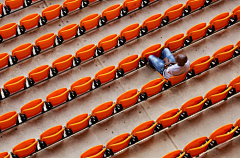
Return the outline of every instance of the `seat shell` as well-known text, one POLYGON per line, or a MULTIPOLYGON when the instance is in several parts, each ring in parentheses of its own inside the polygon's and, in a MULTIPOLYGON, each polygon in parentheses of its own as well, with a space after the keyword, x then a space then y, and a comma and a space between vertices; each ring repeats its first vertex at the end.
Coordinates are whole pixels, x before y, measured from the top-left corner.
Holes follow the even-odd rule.
POLYGON ((99 121, 104 119, 112 115, 114 110, 114 108, 116 104, 112 104, 114 103, 111 101, 104 103, 98 106, 92 110, 92 114, 90 114, 94 117, 95 116, 97 117, 99 121))
POLYGON ((196 75, 203 72, 204 71, 208 69, 210 65, 212 60, 213 60, 213 56, 212 58, 209 56, 205 56, 203 57, 202 57, 196 60, 190 64, 190 71, 193 70, 195 74, 196 75))
POLYGON ((186 8, 191 7, 191 12, 192 12, 204 6, 205 0, 188 0, 186 4, 186 8))
POLYGON ((164 45, 165 48, 169 48, 171 52, 176 50, 180 48, 184 45, 185 40, 187 36, 184 36, 183 32, 182 34, 179 34, 172 37, 167 40, 164 45))
POLYGON ((22 142, 16 146, 12 149, 13 154, 18 156, 19 157, 26 157, 30 155, 35 152, 35 149, 36 151, 38 141, 34 138, 33 139, 29 139, 22 142))
POLYGON ((16 33, 18 25, 17 23, 9 23, 0 27, 0 34, 4 40, 5 39, 6 39, 11 37, 15 35, 16 35, 17 31, 16 33))
POLYGON ((11 111, 13 112, 9 112, 4 114, 0 116, 0 129, 3 130, 7 129, 15 125, 16 125, 16 124, 18 117, 18 113, 15 111, 11 111))
POLYGON ((52 64, 52 68, 57 68, 58 72, 64 71, 65 70, 71 67, 73 63, 74 56, 73 56, 70 54, 66 55, 65 55, 55 60, 52 64))
POLYGON ((73 118, 66 123, 66 128, 67 128, 71 129, 74 133, 83 129, 87 127, 91 116, 86 113, 79 115, 73 118))
POLYGON ((21 110, 21 114, 25 114, 27 118, 30 118, 37 115, 37 114, 41 113, 44 105, 44 101, 41 100, 43 99, 38 99, 31 101, 26 104, 23 106, 22 106, 20 110, 21 110))
POLYGON ((127 7, 129 12, 133 11, 133 10, 137 9, 141 6, 142 0, 125 0, 123 3, 123 8, 125 9, 127 7))
POLYGON ((141 59, 145 59, 145 57, 148 61, 148 57, 151 55, 153 55, 157 57, 160 57, 162 49, 164 48, 160 46, 162 45, 160 44, 157 44, 153 45, 144 50, 141 54, 141 59))
POLYGON ((104 154, 104 153, 106 150, 107 149, 102 146, 104 145, 99 145, 94 147, 93 147, 89 149, 82 154, 81 154, 80 158, 102 158, 104 154))
POLYGON ((108 36, 107 36, 98 42, 98 48, 102 47, 104 51, 110 50, 110 49, 115 47, 116 46, 117 46, 119 36, 117 34, 113 34, 108 36))
POLYGON ((109 149, 110 149, 114 152, 112 153, 115 153, 127 147, 130 141, 131 137, 132 136, 128 133, 124 133, 124 134, 119 135, 112 139, 106 144, 106 148, 109 149))
POLYGON ((228 86, 229 87, 231 87, 235 89, 237 94, 240 90, 240 76, 237 77, 230 82, 228 86))
POLYGON ((235 15, 237 17, 237 21, 240 20, 240 6, 236 7, 232 12, 232 16, 234 17, 235 15))
POLYGON ((139 139, 137 140, 141 140, 151 135, 152 134, 153 134, 155 127, 158 124, 156 123, 152 120, 149 121, 145 122, 134 128, 131 133, 132 136, 135 136, 139 139))
POLYGON ((0 53, 0 68, 4 68, 2 67, 8 66, 9 60, 10 55, 6 53, 0 53))
POLYGON ((42 50, 46 49, 54 45, 56 37, 57 36, 53 33, 48 33, 50 34, 46 34, 42 36, 35 41, 35 45, 40 47, 41 49, 42 50))
POLYGON ((181 154, 182 151, 181 150, 178 150, 171 152, 162 157, 163 158, 179 158, 180 155, 184 155, 186 153, 183 153, 181 154))
POLYGON ((71 91, 75 91, 77 94, 78 95, 82 94, 90 90, 91 90, 93 79, 90 78, 92 77, 86 77, 82 78, 78 80, 71 85, 71 91))
POLYGON ((12 56, 16 56, 18 60, 21 60, 26 58, 30 56, 31 56, 33 48, 33 44, 29 43, 27 43, 22 45, 21 45, 12 50, 12 56))
POLYGON ((169 22, 170 21, 174 20, 180 17, 181 16, 182 16, 185 5, 181 4, 176 4, 178 5, 175 5, 166 10, 164 14, 164 18, 168 17, 169 18, 169 22))
POLYGON ((100 14, 94 13, 96 14, 92 14, 84 18, 80 21, 80 27, 84 26, 85 30, 89 30, 93 28, 98 26, 99 21, 100 17, 100 14))
POLYGON ((221 63, 225 61, 230 59, 230 57, 231 59, 233 55, 235 50, 238 48, 234 47, 234 45, 228 45, 226 46, 225 46, 220 49, 213 54, 214 59, 218 59, 219 63, 221 63))
MULTIPOLYGON (((175 76, 170 77, 168 80, 170 82, 172 86, 177 84, 183 81, 183 79, 184 81, 188 72, 182 74, 181 75, 175 76)), ((164 79, 164 77, 159 73, 161 78, 164 79)))
POLYGON ((10 154, 7 153, 9 152, 2 152, 1 154, 0 152, 0 157, 3 158, 10 158, 10 154))
POLYGON ((125 37, 126 41, 128 41, 134 38, 136 38, 139 34, 141 26, 137 23, 130 25, 123 29, 120 33, 120 38, 121 38, 125 37))
POLYGON ((49 102, 54 106, 56 106, 66 101, 67 101, 69 92, 70 91, 66 88, 60 88, 62 89, 58 89, 49 94, 46 98, 46 101, 49 102))
MULTIPOLYGON (((0 3, 0 15, 2 15, 3 11, 2 13, 3 9, 3 5, 4 4, 0 3)), ((1 154, 1 153, 0 152, 0 154, 1 154)))
POLYGON ((101 70, 97 73, 95 75, 95 80, 98 80, 103 84, 110 81, 114 79, 116 75, 117 68, 114 67, 116 66, 111 66, 107 67, 101 70))
POLYGON ((140 94, 137 89, 133 89, 131 90, 130 90, 120 95, 117 99, 116 104, 119 104, 117 105, 121 104, 123 108, 127 108, 135 104, 136 102, 137 104, 138 98, 140 94))
POLYGON ((43 80, 47 78, 48 78, 50 72, 50 68, 52 68, 48 65, 44 65, 40 66, 36 68, 29 72, 28 77, 34 80, 35 83, 43 80))
POLYGON ((31 29, 37 26, 38 26, 40 17, 40 15, 36 13, 32 14, 26 16, 20 20, 20 26, 24 26, 24 27, 26 30, 31 29))
POLYGON ((10 7, 10 9, 17 9, 23 6, 24 2, 24 0, 5 0, 5 5, 10 7))
POLYGON ((191 37, 193 41, 197 40, 204 37, 206 35, 207 31, 207 29, 208 29, 210 25, 208 25, 205 23, 202 23, 198 24, 194 26, 187 31, 187 36, 189 40, 190 38, 191 37))
POLYGON ((19 77, 16 77, 8 81, 4 84, 4 89, 7 89, 10 93, 11 94, 21 90, 24 89, 26 80, 26 77, 22 76, 17 76, 19 77))
POLYGON ((77 33, 77 32, 79 25, 75 23, 71 24, 70 24, 66 26, 65 26, 58 31, 58 35, 59 37, 62 36, 64 40, 70 39, 70 38, 74 37, 77 33))
POLYGON ((120 4, 116 4, 114 5, 113 5, 107 8, 103 11, 101 16, 104 17, 108 18, 107 19, 107 21, 113 20, 113 19, 117 18, 120 14, 122 7, 120 4))
POLYGON ((180 111, 177 109, 174 109, 170 110, 166 112, 157 118, 156 122, 159 124, 162 124, 163 128, 164 128, 168 127, 177 122, 179 117, 182 112, 180 109, 180 111))
POLYGON ((163 15, 159 14, 154 14, 156 15, 153 15, 145 20, 142 25, 142 28, 147 27, 148 31, 151 31, 156 28, 160 26, 163 18, 163 15))
POLYGON ((98 45, 92 44, 85 46, 81 48, 75 53, 75 57, 78 58, 78 57, 82 60, 80 61, 85 61, 93 57, 94 57, 97 46, 98 45))
POLYGON ((69 12, 73 11, 81 7, 82 1, 83 0, 65 0, 63 3, 63 7, 64 9, 67 8, 69 12))
POLYGON ((167 80, 165 80, 161 78, 156 78, 158 79, 155 79, 151 81, 144 85, 141 89, 141 93, 146 93, 148 97, 150 97, 160 92, 161 91, 163 86, 166 81, 167 80))
POLYGON ((59 16, 61 12, 62 6, 59 4, 54 4, 56 5, 52 5, 42 10, 42 17, 43 17, 45 16, 48 21, 52 20, 58 17, 59 17, 59 16))
POLYGON ((124 74, 125 73, 129 72, 137 68, 139 64, 140 56, 139 58, 137 54, 134 55, 128 56, 128 57, 124 59, 120 62, 119 61, 118 68, 119 70, 122 69, 124 70, 124 74))
POLYGON ((47 145, 50 145, 62 139, 65 128, 62 127, 62 125, 58 125, 58 126, 53 127, 47 130, 40 135, 40 141, 44 141, 47 145))
POLYGON ((229 14, 229 12, 225 12, 225 13, 220 14, 212 19, 210 22, 211 27, 213 26, 215 27, 215 31, 216 31, 223 28, 223 27, 227 26, 229 22, 232 15, 233 14, 229 14))

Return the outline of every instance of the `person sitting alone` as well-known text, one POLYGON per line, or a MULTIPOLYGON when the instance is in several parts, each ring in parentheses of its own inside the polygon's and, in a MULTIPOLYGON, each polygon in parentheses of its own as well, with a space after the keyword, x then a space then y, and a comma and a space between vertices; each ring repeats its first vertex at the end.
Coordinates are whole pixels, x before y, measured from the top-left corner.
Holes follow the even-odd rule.
POLYGON ((188 71, 190 67, 190 63, 186 55, 180 54, 175 57, 172 55, 171 51, 167 48, 165 48, 162 52, 160 58, 155 57, 157 56, 151 55, 149 56, 148 61, 150 67, 154 68, 161 74, 162 74, 165 79, 168 79, 173 76, 177 76, 182 74, 188 71))

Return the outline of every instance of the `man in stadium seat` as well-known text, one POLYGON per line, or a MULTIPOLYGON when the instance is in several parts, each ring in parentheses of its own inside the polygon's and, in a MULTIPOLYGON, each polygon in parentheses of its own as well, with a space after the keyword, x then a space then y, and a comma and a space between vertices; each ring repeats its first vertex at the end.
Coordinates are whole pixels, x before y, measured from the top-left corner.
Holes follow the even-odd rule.
POLYGON ((167 48, 165 48, 162 52, 160 58, 160 59, 153 55, 150 55, 148 59, 149 66, 156 69, 160 74, 162 74, 165 79, 167 79, 173 76, 177 76, 182 74, 188 71, 190 67, 190 63, 186 55, 180 54, 175 57, 172 55, 171 51, 167 48))

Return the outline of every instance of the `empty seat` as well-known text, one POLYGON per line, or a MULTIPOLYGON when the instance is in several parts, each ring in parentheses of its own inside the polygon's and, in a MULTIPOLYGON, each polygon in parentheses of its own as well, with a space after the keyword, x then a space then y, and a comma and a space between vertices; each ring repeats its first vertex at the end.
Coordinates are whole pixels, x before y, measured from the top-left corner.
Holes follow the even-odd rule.
POLYGON ((65 127, 64 129, 62 126, 63 125, 59 125, 54 127, 53 127, 47 130, 40 135, 40 141, 42 141, 43 143, 43 141, 48 145, 50 145, 62 139, 65 127))
POLYGON ((92 44, 85 46, 81 48, 75 53, 75 57, 78 58, 78 56, 81 60, 82 61, 88 60, 89 59, 93 57, 94 57, 97 46, 98 45, 92 44))
POLYGON ((100 17, 100 14, 95 13, 97 14, 92 14, 84 18, 80 21, 80 27, 83 28, 83 26, 85 30, 89 30, 93 28, 98 26, 99 21, 100 17))
POLYGON ((49 21, 50 20, 56 19, 55 18, 59 17, 61 12, 62 6, 58 4, 54 4, 56 5, 52 5, 42 10, 42 17, 47 17, 45 18, 49 21))
POLYGON ((183 154, 181 150, 177 150, 172 152, 171 152, 162 157, 163 158, 182 158, 185 154, 184 152, 183 154))
POLYGON ((205 56, 203 57, 202 57, 196 60, 190 64, 190 71, 194 71, 192 72, 196 75, 203 72, 204 71, 208 69, 210 65, 212 60, 213 60, 213 56, 212 58, 209 56, 205 56))
POLYGON ((0 53, 0 68, 4 68, 2 67, 8 66, 9 62, 9 57, 10 55, 6 53, 0 53))
POLYGON ((188 0, 186 4, 186 8, 190 7, 191 8, 191 12, 196 10, 204 6, 205 0, 188 0))
POLYGON ((115 153, 127 147, 130 141, 131 137, 132 136, 128 133, 124 133, 124 134, 119 135, 112 139, 106 144, 106 148, 109 149, 110 149, 114 152, 112 153, 115 153))
POLYGON ((132 55, 124 59, 120 62, 119 61, 118 68, 120 71, 121 69, 125 72, 123 73, 126 73, 135 69, 138 68, 140 57, 137 56, 139 55, 132 55))
POLYGON ((193 157, 198 156, 202 153, 206 151, 208 148, 208 146, 211 141, 211 138, 209 141, 207 137, 201 137, 199 138, 194 140, 184 147, 183 152, 187 153, 185 154, 190 154, 192 158, 193 157))
POLYGON ((65 55, 55 60, 52 64, 52 68, 56 68, 58 71, 59 72, 63 71, 71 67, 72 67, 74 56, 73 56, 70 54, 66 55, 65 55))
POLYGON ((120 14, 122 7, 120 4, 116 4, 114 5, 113 5, 109 7, 104 10, 103 9, 102 16, 104 19, 105 17, 107 21, 113 20, 113 19, 117 18, 120 14))
POLYGON ((212 104, 214 104, 226 98, 228 93, 228 91, 233 87, 227 87, 227 85, 225 84, 218 86, 214 88, 207 93, 204 98, 206 98, 212 102, 212 104))
POLYGON ((24 0, 5 0, 5 5, 10 7, 10 9, 17 9, 23 6, 24 2, 24 0))
POLYGON ((240 76, 237 77, 230 82, 228 86, 229 87, 231 87, 235 89, 235 90, 237 94, 240 90, 240 76))
POLYGON ((198 97, 193 98, 188 101, 181 106, 180 110, 182 110, 182 112, 186 112, 188 116, 192 115, 200 111, 201 110, 202 110, 204 103, 208 100, 205 98, 204 100, 202 96, 198 96, 198 97))
POLYGON ((233 55, 236 48, 236 47, 233 46, 235 45, 230 45, 223 47, 217 51, 213 54, 214 59, 217 59, 219 63, 221 63, 231 58, 233 55))
POLYGON ((28 78, 33 80, 34 82, 38 82, 43 80, 49 77, 50 72, 50 68, 52 68, 48 65, 44 65, 40 66, 34 69, 28 73, 28 78))
POLYGON ((141 93, 146 93, 148 97, 152 96, 160 92, 161 91, 163 86, 166 81, 164 79, 158 78, 156 79, 155 79, 151 81, 144 85, 141 89, 141 93))
POLYGON ((235 17, 236 15, 237 21, 240 19, 240 6, 239 6, 232 11, 232 16, 235 17))
POLYGON ((23 25, 26 30, 27 30, 35 27, 39 25, 39 23, 40 15, 36 13, 32 14, 31 14, 25 17, 20 20, 20 24, 21 28, 23 25))
POLYGON ((93 147, 89 149, 82 154, 81 154, 80 158, 103 158, 104 153, 106 150, 103 145, 100 145, 93 147))
POLYGON ((63 3, 63 8, 66 9, 66 7, 69 12, 70 12, 75 10, 81 7, 82 1, 83 0, 65 0, 63 3))
POLYGON ((141 6, 142 0, 125 0, 123 3, 123 7, 125 10, 127 6, 129 12, 139 8, 141 6))
POLYGON ((1 154, 0 152, 0 157, 3 158, 10 158, 10 154, 7 153, 9 152, 2 152, 1 154))
POLYGON ((98 106, 92 110, 92 114, 90 114, 94 117, 98 117, 97 118, 99 121, 108 117, 113 114, 114 109, 115 105, 112 101, 110 101, 105 103, 104 103, 98 106))
POLYGON ((74 133, 83 129, 88 126, 89 120, 91 116, 86 113, 84 114, 82 114, 75 117, 70 120, 66 123, 66 127, 67 129, 71 129, 73 132, 74 133))
POLYGON ((163 128, 164 128, 168 127, 177 122, 179 117, 182 112, 181 109, 179 112, 179 109, 174 109, 170 110, 166 112, 157 118, 156 122, 159 124, 161 124, 163 128))
POLYGON ((12 55, 13 57, 17 57, 18 60, 21 60, 28 57, 32 55, 33 48, 33 44, 29 43, 27 43, 22 45, 21 45, 12 50, 12 55))
POLYGON ((12 149, 12 153, 15 155, 16 155, 21 158, 24 157, 26 157, 30 155, 35 152, 37 148, 37 144, 38 142, 37 140, 33 138, 34 139, 29 139, 24 141, 17 145, 12 149))
POLYGON ((10 94, 14 93, 21 90, 25 88, 26 78, 27 77, 21 76, 17 77, 16 77, 10 80, 4 84, 4 90, 8 90, 10 94))
POLYGON ((156 44, 154 45, 153 45, 149 47, 142 52, 141 57, 142 60, 145 59, 148 61, 148 57, 151 55, 153 55, 157 57, 159 57, 161 54, 161 50, 164 48, 160 46, 162 45, 160 44, 156 44))
POLYGON ((35 45, 40 47, 41 50, 46 49, 50 47, 55 45, 55 41, 56 35, 53 33, 48 33, 50 34, 46 34, 42 36, 35 41, 35 45))
POLYGON ((43 102, 42 99, 38 99, 31 101, 26 104, 23 106, 22 106, 20 110, 21 110, 21 114, 27 116, 25 117, 30 118, 37 115, 38 114, 42 112, 44 104, 44 100, 43 102))
POLYGON ((58 36, 64 39, 65 40, 69 39, 73 37, 77 34, 77 32, 79 25, 75 23, 73 24, 72 24, 65 26, 58 31, 58 36))
POLYGON ((135 104, 136 102, 137 104, 138 98, 140 94, 137 89, 133 89, 131 90, 130 90, 124 93, 117 98, 116 104, 118 105, 122 105, 123 108, 127 108, 135 104))
POLYGON ((218 145, 225 142, 233 137, 234 133, 238 127, 234 127, 233 129, 233 124, 229 124, 225 125, 221 127, 216 130, 210 135, 209 139, 212 139, 214 142, 215 140, 218 145))
POLYGON ((67 101, 69 92, 70 91, 66 88, 63 88, 56 90, 49 94, 46 98, 46 102, 50 103, 53 105, 51 106, 56 106, 66 101, 67 101))
POLYGON ((85 77, 83 78, 82 78, 78 80, 72 84, 70 89, 73 93, 73 91, 76 92, 77 95, 83 94, 84 93, 90 90, 91 90, 92 86, 93 79, 90 78, 92 77, 85 77))
POLYGON ((151 135, 152 134, 153 134, 155 127, 158 124, 156 123, 152 120, 149 121, 145 122, 134 128, 131 133, 132 136, 135 136, 139 139, 137 140, 141 140, 151 135))
MULTIPOLYGON (((2 39, 6 39, 11 37, 15 35, 17 35, 17 30, 18 24, 16 23, 9 23, 0 27, 0 37, 1 35, 2 39)), ((0 39, 1 41, 1 37, 0 39)))
POLYGON ((229 15, 229 12, 224 12, 226 13, 223 13, 217 16, 210 21, 210 26, 213 27, 214 25, 215 31, 216 31, 222 28, 227 26, 232 15, 233 14, 229 15))
POLYGON ((0 116, 0 131, 4 130, 13 126, 17 124, 18 118, 18 113, 15 111, 11 111, 13 112, 9 112, 4 114, 0 116))
POLYGON ((110 35, 104 38, 98 42, 98 48, 102 48, 105 52, 106 51, 110 49, 115 47, 116 46, 117 46, 119 36, 117 34, 114 34, 110 35))
POLYGON ((156 14, 146 19, 141 26, 144 30, 145 28, 146 26, 149 32, 150 31, 160 26, 162 21, 163 15, 159 14, 156 14))
POLYGON ((181 4, 176 4, 178 5, 175 5, 171 7, 164 12, 164 18, 169 19, 169 21, 175 20, 176 19, 180 17, 181 16, 182 16, 185 5, 181 4))
POLYGON ((164 45, 165 48, 169 48, 171 52, 172 51, 176 50, 182 47, 183 45, 184 47, 184 43, 187 36, 184 36, 183 32, 182 34, 179 34, 172 37, 167 40, 164 45))
POLYGON ((98 79, 101 83, 101 84, 105 83, 114 79, 116 75, 117 68, 114 67, 116 66, 111 66, 107 67, 101 70, 97 73, 95 74, 95 78, 96 82, 98 79))
POLYGON ((140 27, 138 23, 136 23, 131 25, 130 25, 123 29, 120 33, 120 38, 125 39, 127 41, 137 37, 139 34, 141 26, 140 27))
POLYGON ((210 26, 205 23, 201 23, 199 24, 198 24, 194 26, 187 31, 187 38, 192 40, 193 41, 197 40, 204 37, 206 35, 208 27, 210 26))

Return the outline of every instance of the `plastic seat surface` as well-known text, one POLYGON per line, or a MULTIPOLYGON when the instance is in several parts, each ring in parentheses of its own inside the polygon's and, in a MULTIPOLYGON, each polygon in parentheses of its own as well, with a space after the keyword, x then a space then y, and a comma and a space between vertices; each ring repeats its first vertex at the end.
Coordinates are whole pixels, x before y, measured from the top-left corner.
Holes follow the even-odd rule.
MULTIPOLYGON (((175 85, 181 82, 185 79, 188 72, 184 73, 178 76, 173 76, 168 79, 168 81, 172 84, 170 85, 175 85)), ((162 75, 161 77, 163 78, 162 75)))
POLYGON ((205 56, 203 57, 202 57, 196 60, 190 64, 190 70, 194 70, 194 73, 197 74, 201 73, 209 68, 210 65, 212 60, 214 59, 209 56, 205 56))
POLYGON ((66 55, 65 55, 57 59, 52 63, 52 67, 55 68, 57 68, 58 72, 64 71, 65 70, 71 67, 73 62, 74 56, 73 56, 70 54, 66 55))
POLYGON ((213 54, 213 57, 216 59, 217 58, 219 62, 220 63, 221 63, 231 58, 233 55, 236 48, 235 49, 234 45, 227 45, 229 46, 225 46, 220 49, 213 54))
POLYGON ((103 148, 103 145, 100 145, 93 147, 87 150, 83 153, 81 154, 80 158, 103 158, 104 153, 106 149, 107 148, 103 148))
POLYGON ((111 101, 104 103, 98 106, 92 110, 92 114, 90 115, 95 116, 99 119, 98 120, 106 119, 104 118, 106 118, 113 114, 114 109, 115 105, 112 101, 111 101))
POLYGON ((142 27, 144 28, 146 26, 148 30, 149 31, 150 31, 156 28, 161 25, 162 19, 163 19, 163 15, 159 14, 156 14, 148 18, 143 22, 142 27))
POLYGON ((0 27, 0 34, 4 40, 5 39, 6 39, 11 37, 17 34, 16 33, 16 32, 18 25, 17 23, 9 23, 0 27))
POLYGON ((0 116, 0 129, 3 130, 4 130, 13 126, 16 124, 18 117, 18 113, 15 111, 11 111, 13 112, 9 112, 4 114, 0 116))
POLYGON ((202 7, 203 5, 204 7, 205 0, 188 0, 186 4, 186 8, 190 6, 191 8, 191 12, 196 10, 202 7))
POLYGON ((27 43, 22 45, 21 45, 12 50, 12 56, 16 56, 18 60, 21 60, 28 57, 32 54, 33 44, 29 43, 27 43))
POLYGON ((54 33, 48 33, 50 34, 46 34, 42 36, 35 41, 35 45, 40 47, 42 49, 40 50, 46 49, 54 45, 56 36, 54 33))
POLYGON ((177 109, 174 109, 170 110, 166 112, 157 118, 156 122, 159 122, 157 123, 162 124, 163 128, 165 128, 172 125, 173 124, 177 122, 180 115, 182 111, 180 109, 180 111, 177 109))
POLYGON ((142 2, 142 0, 125 0, 123 3, 123 7, 126 8, 127 7, 129 12, 134 10, 140 7, 142 2))
POLYGON ((240 119, 239 119, 235 122, 234 127, 238 126, 239 128, 240 126, 240 119))
POLYGON ((8 66, 9 58, 10 55, 6 53, 0 53, 0 68, 2 68, 6 66, 8 66))
POLYGON ((62 125, 58 125, 58 126, 53 127, 47 130, 40 135, 40 140, 45 142, 48 145, 52 144, 60 140, 61 138, 62 140, 63 133, 65 128, 62 128, 62 125))
POLYGON ((194 26, 187 31, 187 36, 189 39, 191 35, 193 41, 197 40, 204 37, 206 35, 207 31, 207 30, 209 27, 210 26, 205 23, 202 23, 198 24, 194 26))
POLYGON ((136 102, 137 104, 138 98, 140 94, 137 89, 133 89, 131 90, 130 90, 124 93, 117 98, 116 104, 119 104, 117 105, 121 104, 123 108, 126 108, 131 106, 135 104, 136 102))
POLYGON ((128 133, 124 133, 124 134, 119 135, 109 141, 106 146, 107 149, 110 149, 115 153, 127 147, 130 141, 131 137, 132 136, 128 133))
POLYGON ((172 37, 167 40, 164 45, 165 48, 169 48, 171 52, 172 51, 176 50, 180 48, 184 45, 185 40, 187 36, 184 36, 183 32, 182 34, 179 34, 172 37))
POLYGON ((154 45, 153 45, 144 50, 141 55, 141 59, 142 59, 146 58, 148 61, 148 57, 151 55, 155 55, 153 56, 159 57, 161 54, 161 50, 164 48, 160 46, 162 45, 160 44, 156 44, 154 45))
POLYGON ((100 14, 99 14, 95 13, 97 14, 92 14, 84 18, 80 21, 80 27, 84 26, 85 30, 89 30, 93 28, 98 26, 99 21, 100 17, 100 14))
POLYGON ((82 94, 90 90, 91 90, 93 79, 90 78, 92 77, 86 77, 82 78, 78 80, 71 85, 71 91, 75 91, 77 94, 78 95, 82 94))
POLYGON ((161 91, 163 86, 166 81, 166 80, 159 78, 156 79, 151 81, 144 85, 141 89, 141 93, 145 93, 144 92, 146 93, 148 97, 152 96, 160 92, 161 91))
POLYGON ((231 87, 235 89, 237 93, 240 91, 240 76, 237 77, 230 82, 228 86, 229 87, 231 87))
POLYGON ((145 122, 139 125, 132 130, 131 135, 135 136, 139 139, 137 140, 141 140, 147 137, 152 134, 153 134, 153 132, 157 123, 153 123, 155 122, 152 120, 145 122))
POLYGON ((97 46, 98 45, 92 44, 85 46, 81 48, 75 53, 75 57, 79 57, 81 60, 82 61, 88 60, 89 59, 93 57, 94 57, 97 46))
POLYGON ((43 17, 45 16, 47 20, 52 20, 58 17, 59 17, 62 7, 61 5, 57 4, 53 5, 52 5, 42 10, 42 17, 43 17))
POLYGON ((17 9, 23 6, 24 0, 5 0, 5 5, 10 7, 12 9, 17 9))
POLYGON ((177 150, 172 152, 171 152, 162 157, 163 158, 175 158, 179 156, 180 155, 182 151, 181 150, 177 150))
POLYGON ((91 116, 86 113, 84 114, 82 114, 75 117, 70 120, 66 123, 66 128, 67 128, 71 129, 74 133, 83 129, 88 126, 89 121, 91 116))
POLYGON ((240 18, 240 6, 239 6, 237 7, 232 11, 234 17, 235 16, 236 16, 238 21, 240 18))
POLYGON ((9 152, 3 152, 1 153, 0 154, 0 158, 10 158, 10 154, 7 153, 9 152))
POLYGON ((77 32, 79 25, 75 23, 74 24, 70 24, 66 26, 65 26, 58 31, 58 36, 62 36, 64 40, 70 39, 70 38, 74 37, 77 33, 77 32))
POLYGON ((169 22, 170 21, 174 20, 180 17, 183 13, 183 12, 185 5, 181 4, 176 4, 178 5, 175 5, 166 10, 164 14, 164 18, 168 17, 169 18, 169 22))
POLYGON ((182 112, 187 112, 188 116, 192 115, 196 113, 201 110, 202 110, 204 103, 208 100, 205 98, 204 100, 202 96, 198 96, 198 97, 193 98, 188 101, 181 106, 180 110, 184 111, 182 112))
POLYGON ((141 26, 137 23, 130 25, 125 28, 120 32, 120 36, 121 38, 125 37, 126 41, 130 40, 138 36, 140 31, 141 26))
POLYGON ((229 16, 229 12, 225 12, 225 13, 220 14, 211 20, 210 23, 211 26, 214 26, 216 31, 228 25, 230 19, 232 15, 231 13, 229 16))
POLYGON ((26 77, 22 76, 17 76, 19 77, 16 77, 8 81, 4 84, 4 89, 6 89, 11 93, 9 94, 14 93, 23 89, 24 89, 26 80, 26 77))
POLYGON ((3 9, 3 5, 4 4, 0 3, 0 15, 2 15, 3 11, 2 13, 3 9))
POLYGON ((116 75, 117 68, 114 67, 116 66, 110 66, 108 67, 107 67, 101 70, 97 73, 95 75, 95 80, 98 80, 103 84, 114 79, 116 75))
POLYGON ((117 34, 114 34, 107 36, 98 42, 98 46, 99 48, 102 47, 104 51, 106 51, 116 46, 117 46, 119 36, 117 34))
POLYGON ((120 4, 116 4, 114 5, 113 5, 105 9, 102 13, 102 17, 107 17, 105 18, 109 21, 114 19, 118 17, 120 14, 122 7, 120 4))
POLYGON ((70 91, 66 88, 62 88, 57 90, 56 90, 51 93, 46 97, 46 101, 49 102, 54 106, 58 105, 66 101, 67 101, 69 92, 70 91))
POLYGON ((120 62, 119 61, 118 68, 119 69, 123 69, 124 71, 124 73, 126 73, 132 70, 137 68, 139 63, 140 57, 139 58, 137 54, 134 55, 128 56, 128 57, 124 59, 120 62))
POLYGON ((82 4, 82 0, 65 0, 63 3, 63 7, 64 9, 67 8, 69 12, 73 11, 79 8, 80 8, 81 4, 82 4))
POLYGON ((44 105, 44 101, 41 100, 43 99, 38 99, 31 101, 26 104, 23 106, 22 106, 20 110, 21 110, 21 114, 25 114, 27 118, 29 118, 34 116, 42 112, 43 107, 44 105))
POLYGON ((41 66, 40 66, 36 68, 29 72, 28 77, 34 80, 34 82, 38 82, 43 80, 47 78, 48 78, 50 72, 50 68, 52 68, 48 65, 43 65, 41 66))
POLYGON ((34 138, 33 139, 29 139, 22 142, 16 146, 12 149, 14 155, 18 155, 16 156, 23 158, 21 157, 26 157, 30 155, 35 152, 35 149, 36 151, 38 141, 34 138))
POLYGON ((24 28, 28 30, 28 29, 35 28, 33 27, 38 26, 40 17, 40 15, 36 13, 32 14, 31 14, 27 16, 26 16, 20 20, 20 26, 24 26, 24 28))

